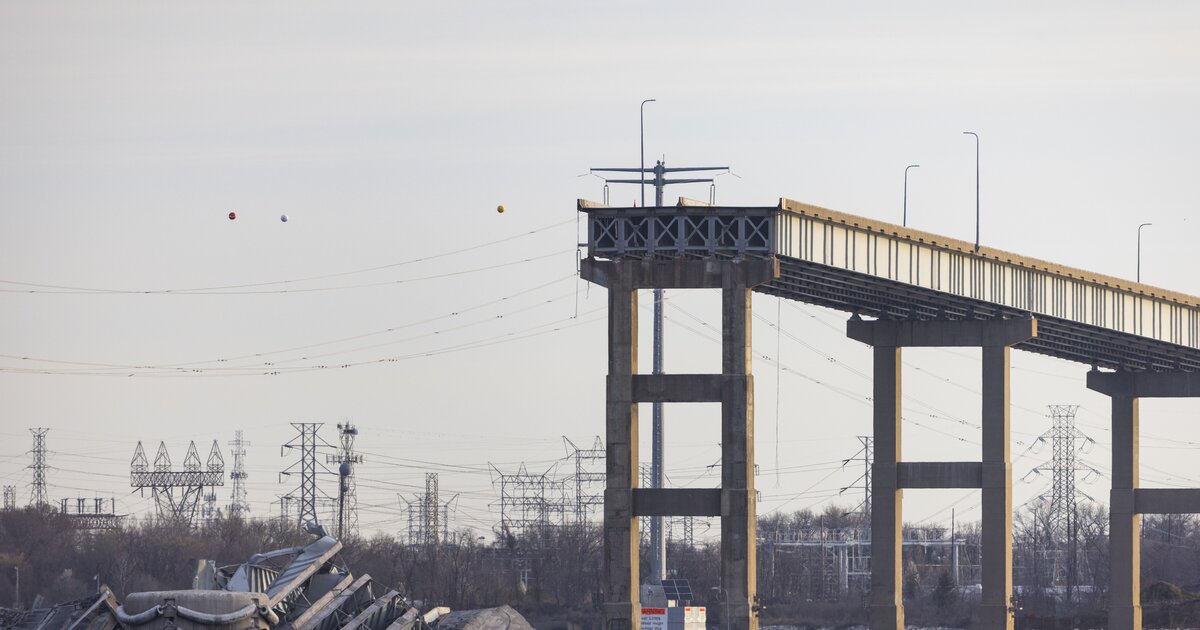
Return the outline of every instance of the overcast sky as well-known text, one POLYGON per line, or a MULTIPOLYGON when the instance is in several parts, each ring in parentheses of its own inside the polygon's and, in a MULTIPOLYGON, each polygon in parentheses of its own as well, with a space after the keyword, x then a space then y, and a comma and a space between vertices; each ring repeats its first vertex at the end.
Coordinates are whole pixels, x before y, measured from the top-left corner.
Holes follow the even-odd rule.
MULTIPOLYGON (((361 524, 367 531, 396 531, 404 524, 395 495, 420 492, 426 471, 439 472, 442 498, 460 494, 454 524, 488 532, 499 517, 490 468, 546 470, 565 454, 562 435, 583 446, 603 431, 605 352, 604 291, 575 279, 575 198, 601 199, 602 183, 587 168, 638 164, 638 103, 646 97, 646 160, 665 157, 669 165, 730 165, 714 191, 721 204, 772 205, 782 196, 880 220, 900 222, 904 167, 910 163, 909 225, 969 241, 974 236, 974 143, 962 130, 980 134, 983 244, 1127 279, 1136 274, 1136 226, 1144 221, 1142 280, 1184 293, 1200 294, 1196 173, 1200 164, 1200 9, 1192 3, 873 3, 765 3, 746 8, 725 3, 359 3, 350 8, 288 3, 5 3, 0 4, 0 439, 0 483, 17 485, 19 503, 28 499, 30 427, 50 427, 50 497, 115 496, 122 512, 145 513, 151 499, 129 494, 128 468, 135 444, 166 441, 178 466, 190 441, 225 444, 241 428, 251 442, 247 465, 253 514, 261 515, 297 481, 277 478, 295 457, 279 455, 294 422, 322 421, 332 443, 335 422, 359 425, 361 524)), ((844 314, 758 295, 754 301, 760 512, 854 504, 837 491, 852 484, 862 468, 840 466, 870 429, 869 350, 844 338, 844 314)), ((979 377, 977 351, 907 351, 905 458, 978 459, 979 377)), ((1014 352, 1013 419, 1017 479, 1051 456, 1034 439, 1048 428, 1046 404, 1080 404, 1079 427, 1098 442, 1084 458, 1104 472, 1110 464, 1107 400, 1084 389, 1085 366, 1014 352)), ((1196 486, 1194 403, 1143 402, 1143 482, 1149 486, 1196 486)), ((712 406, 667 406, 668 474, 673 485, 715 485, 719 412, 712 406)), ((667 371, 718 369, 716 295, 672 292, 669 305, 667 371)), ((978 518, 977 492, 907 492, 905 520, 927 523, 978 518)), ((1017 505, 1049 490, 1047 477, 1016 486, 1017 505)), ((1082 490, 1105 501, 1109 479, 1100 477, 1082 490)), ((637 189, 613 186, 612 203, 631 204, 637 189)), ((707 186, 667 191, 707 199, 707 186)))

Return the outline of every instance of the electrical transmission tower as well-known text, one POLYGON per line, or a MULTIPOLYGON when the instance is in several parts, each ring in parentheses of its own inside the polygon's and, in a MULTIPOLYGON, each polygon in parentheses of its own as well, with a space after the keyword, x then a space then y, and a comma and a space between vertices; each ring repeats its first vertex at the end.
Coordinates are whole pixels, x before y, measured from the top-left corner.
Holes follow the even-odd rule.
POLYGON ((355 476, 354 471, 355 466, 363 462, 363 456, 354 452, 354 444, 359 430, 348 421, 338 424, 340 447, 336 454, 326 456, 326 463, 338 465, 339 483, 339 501, 337 530, 339 538, 356 535, 358 531, 358 523, 355 476))
POLYGON ((212 495, 212 487, 224 485, 224 460, 214 439, 206 463, 202 465, 195 443, 191 441, 181 470, 174 470, 166 445, 161 442, 155 458, 152 471, 141 442, 137 444, 131 464, 131 486, 142 492, 147 488, 151 488, 156 507, 158 518, 170 518, 191 524, 195 523, 200 512, 199 505, 206 495, 205 488, 209 488, 212 495))
POLYGON ((303 529, 309 524, 319 525, 320 521, 317 514, 318 494, 322 502, 331 503, 335 500, 317 486, 317 473, 333 475, 333 471, 329 470, 324 464, 317 461, 316 455, 318 447, 334 448, 319 436, 318 431, 324 423, 291 423, 298 432, 297 436, 281 447, 281 456, 285 454, 287 449, 299 449, 300 453, 297 461, 280 473, 280 477, 300 474, 300 484, 285 497, 287 502, 298 504, 297 524, 303 529))
POLYGON ((49 501, 47 492, 46 475, 47 464, 46 459, 46 435, 50 429, 38 427, 29 430, 33 437, 33 446, 30 452, 32 456, 32 463, 27 468, 32 470, 32 477, 30 501, 30 505, 37 507, 49 506, 49 501))
POLYGON ((862 473, 851 485, 841 488, 839 494, 843 493, 849 490, 862 490, 862 502, 856 506, 849 514, 861 515, 863 528, 869 531, 870 525, 871 497, 871 468, 873 460, 873 436, 858 436, 861 446, 859 450, 851 457, 843 461, 843 467, 853 462, 862 464, 862 473))
POLYGON ((436 545, 441 541, 446 542, 450 541, 450 514, 457 502, 458 495, 443 503, 440 499, 438 473, 426 473, 425 494, 414 495, 412 501, 398 494, 398 498, 404 503, 407 517, 407 526, 406 539, 409 544, 436 545))
POLYGON ((597 507, 603 505, 603 486, 606 476, 605 470, 606 450, 602 439, 597 435, 591 448, 581 449, 570 440, 565 435, 563 439, 568 449, 568 456, 574 463, 575 470, 572 480, 574 484, 574 519, 577 524, 585 524, 597 507))
POLYGON ((3 488, 3 510, 12 510, 16 509, 16 485, 5 485, 3 488))
POLYGON ((245 517, 249 515, 250 511, 247 495, 246 480, 248 476, 245 469, 246 446, 251 444, 243 439, 243 430, 235 430, 235 439, 228 444, 232 447, 233 466, 230 475, 232 485, 231 502, 228 507, 230 517, 245 517))
POLYGON ((499 484, 501 491, 501 530, 519 537, 534 534, 548 526, 563 524, 564 510, 563 482, 551 478, 553 467, 542 474, 530 474, 523 462, 516 473, 504 473, 490 463, 494 472, 493 485, 499 484))
POLYGON ((1077 472, 1084 472, 1085 481, 1100 473, 1095 468, 1077 458, 1077 454, 1090 448, 1096 442, 1077 429, 1074 421, 1079 405, 1049 405, 1051 428, 1037 439, 1041 442, 1050 441, 1052 450, 1051 460, 1031 470, 1025 477, 1050 473, 1051 483, 1049 497, 1045 493, 1036 499, 1046 506, 1044 529, 1045 554, 1051 559, 1052 583, 1066 586, 1068 599, 1077 582, 1077 523, 1079 498, 1092 499, 1077 487, 1077 472))

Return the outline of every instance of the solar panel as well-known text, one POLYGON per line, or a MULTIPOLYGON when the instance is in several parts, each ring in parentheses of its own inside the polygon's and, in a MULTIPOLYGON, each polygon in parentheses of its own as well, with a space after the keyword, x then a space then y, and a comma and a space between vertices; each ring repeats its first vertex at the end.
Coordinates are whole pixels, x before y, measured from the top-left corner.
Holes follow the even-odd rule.
POLYGON ((689 581, 686 579, 665 579, 661 581, 666 599, 670 600, 688 602, 692 601, 693 596, 689 581))

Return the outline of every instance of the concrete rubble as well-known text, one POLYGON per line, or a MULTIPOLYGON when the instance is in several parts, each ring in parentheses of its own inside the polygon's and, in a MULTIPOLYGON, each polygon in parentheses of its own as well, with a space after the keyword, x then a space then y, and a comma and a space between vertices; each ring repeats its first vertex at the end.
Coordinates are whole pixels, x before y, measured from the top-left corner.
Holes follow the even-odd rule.
POLYGON ((409 601, 397 591, 374 583, 369 575, 355 576, 335 562, 342 543, 325 534, 311 544, 256 554, 240 565, 219 568, 211 561, 197 561, 191 589, 132 593, 121 603, 107 586, 101 586, 99 594, 54 606, 23 611, 0 608, 0 628, 18 630, 271 630, 510 630, 531 630, 529 623, 509 606, 471 611, 452 611, 445 607, 430 607, 423 611, 419 602, 409 601))

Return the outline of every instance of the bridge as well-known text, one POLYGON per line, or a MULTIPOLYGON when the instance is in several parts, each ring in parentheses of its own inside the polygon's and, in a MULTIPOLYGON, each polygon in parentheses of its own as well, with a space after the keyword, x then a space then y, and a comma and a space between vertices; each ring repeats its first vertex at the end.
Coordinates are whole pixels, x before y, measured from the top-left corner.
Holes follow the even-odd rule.
POLYGON ((1200 489, 1140 489, 1138 469, 1139 398, 1147 397, 1200 397, 1200 298, 1051 263, 938 235, 784 199, 774 206, 745 207, 715 206, 683 199, 673 207, 613 207, 580 200, 577 209, 587 215, 588 255, 581 265, 582 276, 609 289, 609 347, 606 419, 607 468, 604 517, 604 626, 610 630, 639 629, 637 519, 643 516, 719 516, 721 520, 723 629, 757 629, 755 605, 755 509, 753 438, 753 383, 750 348, 751 290, 849 312, 847 336, 874 347, 873 426, 876 453, 873 465, 870 627, 904 629, 901 570, 902 489, 907 488, 978 488, 982 490, 981 549, 983 557, 980 621, 985 628, 1012 629, 1012 487, 1009 408, 1010 350, 1016 348, 1087 365, 1087 385, 1112 400, 1113 453, 1110 504, 1110 628, 1140 629, 1140 513, 1200 513, 1200 489), (901 462, 901 348, 939 346, 982 348, 982 450, 979 462, 901 462), (704 402, 722 404, 722 486, 717 489, 654 489, 638 487, 638 402, 704 402), (639 374, 637 363, 637 290, 721 288, 723 333, 721 374, 639 374))

